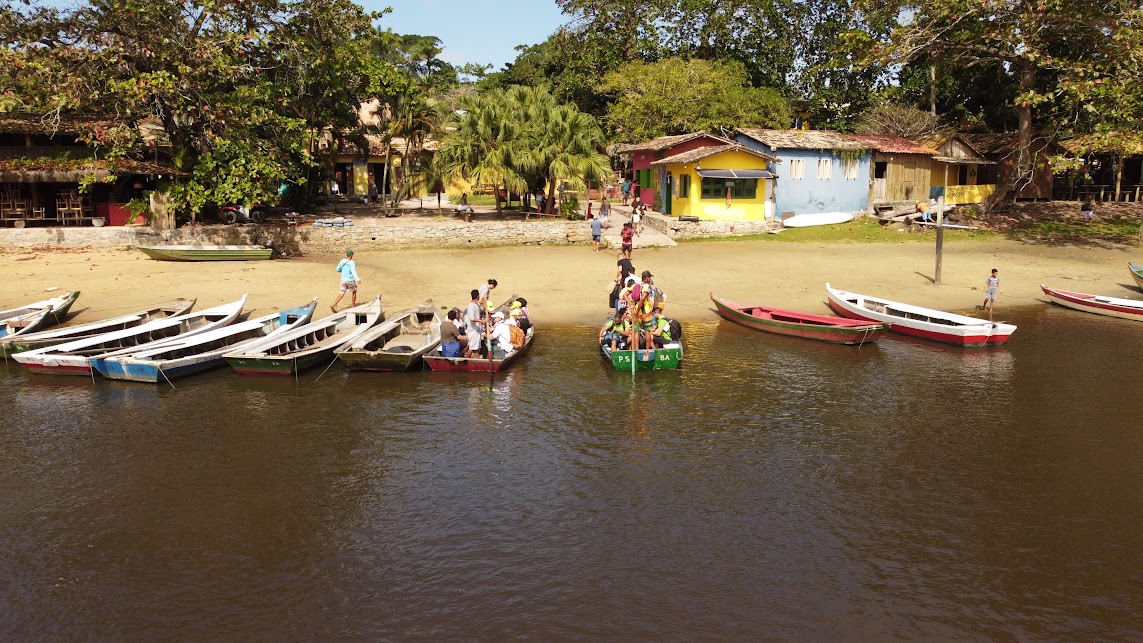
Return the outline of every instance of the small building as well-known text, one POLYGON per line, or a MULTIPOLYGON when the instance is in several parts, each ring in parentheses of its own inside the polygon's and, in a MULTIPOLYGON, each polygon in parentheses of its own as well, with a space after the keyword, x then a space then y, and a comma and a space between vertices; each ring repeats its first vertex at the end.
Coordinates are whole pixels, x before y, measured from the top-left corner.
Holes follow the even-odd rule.
POLYGON ((887 135, 850 135, 852 139, 864 144, 873 151, 871 162, 871 180, 869 196, 870 206, 875 209, 881 206, 929 200, 932 159, 938 154, 935 149, 905 138, 887 135))
POLYGON ((700 131, 681 135, 665 136, 644 142, 619 146, 617 154, 630 155, 633 174, 630 178, 633 184, 633 196, 660 212, 666 207, 665 188, 662 176, 657 176, 653 171, 652 165, 655 161, 704 147, 728 145, 732 141, 706 132, 700 131))
MULTIPOLYGON (((817 130, 774 130, 747 128, 738 128, 735 133, 736 142, 776 158, 782 163, 782 184, 775 197, 775 210, 783 215, 838 212, 854 214, 869 208, 869 181, 872 152, 867 145, 841 133, 817 130)), ((772 163, 769 170, 776 174, 778 170, 772 163)))
POLYGON ((981 204, 996 190, 997 184, 996 163, 986 158, 964 135, 953 133, 920 141, 924 145, 937 149, 937 154, 933 159, 931 165, 929 198, 934 199, 944 198, 947 205, 981 204))
POLYGON ((735 143, 727 143, 719 146, 705 146, 653 161, 651 166, 662 169, 667 197, 660 211, 667 215, 697 217, 704 220, 731 221, 754 221, 773 220, 775 212, 774 202, 776 177, 768 168, 768 164, 778 162, 775 157, 735 143))
MULTIPOLYGON (((990 177, 994 175, 994 182, 999 185, 1009 180, 1017 165, 1017 152, 1019 148, 1019 133, 1008 133, 976 134, 966 134, 962 136, 980 153, 995 164, 989 172, 990 177)), ((1032 138, 1033 170, 1031 178, 1017 187, 1014 198, 1021 200, 1049 200, 1053 198, 1054 171, 1051 157, 1061 152, 1061 148, 1049 138, 1041 136, 1032 138)))

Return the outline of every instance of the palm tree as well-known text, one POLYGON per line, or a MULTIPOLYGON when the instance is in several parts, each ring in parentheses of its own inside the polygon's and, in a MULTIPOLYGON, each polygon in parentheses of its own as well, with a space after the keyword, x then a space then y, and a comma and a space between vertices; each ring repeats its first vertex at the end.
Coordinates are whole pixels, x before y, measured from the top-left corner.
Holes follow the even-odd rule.
MULTIPOLYGON (((435 160, 442 175, 449 178, 463 177, 478 185, 490 184, 498 188, 502 184, 508 189, 521 189, 526 185, 524 178, 512 162, 513 146, 519 143, 520 130, 518 116, 505 99, 503 92, 496 90, 461 101, 461 108, 452 120, 453 130, 442 143, 435 160)), ((501 211, 500 202, 497 198, 497 212, 501 211)))
POLYGON ((400 94, 390 105, 391 112, 387 140, 387 157, 391 156, 392 139, 401 138, 405 141, 402 156, 404 167, 397 189, 392 191, 392 207, 397 207, 400 201, 409 191, 411 175, 415 173, 421 157, 425 140, 439 129, 444 117, 439 102, 427 96, 423 91, 418 90, 400 94))

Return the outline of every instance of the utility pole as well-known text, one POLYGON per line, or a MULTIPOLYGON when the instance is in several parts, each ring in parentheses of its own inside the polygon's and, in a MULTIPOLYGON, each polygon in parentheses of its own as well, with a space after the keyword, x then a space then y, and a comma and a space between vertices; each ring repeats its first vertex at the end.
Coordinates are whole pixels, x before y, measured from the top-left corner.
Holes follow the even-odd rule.
POLYGON ((936 237, 936 257, 934 282, 937 286, 941 284, 942 263, 943 249, 943 217, 945 197, 941 195, 937 202, 936 237))

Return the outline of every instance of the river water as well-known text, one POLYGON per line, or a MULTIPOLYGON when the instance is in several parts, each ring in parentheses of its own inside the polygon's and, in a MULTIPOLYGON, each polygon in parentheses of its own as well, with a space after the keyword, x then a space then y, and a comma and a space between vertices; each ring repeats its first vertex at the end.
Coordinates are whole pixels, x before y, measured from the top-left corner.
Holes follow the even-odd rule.
POLYGON ((1035 305, 1008 316, 1021 327, 1004 349, 969 351, 892 338, 858 349, 764 335, 720 321, 684 325, 687 352, 682 372, 616 373, 591 349, 595 328, 543 326, 532 352, 488 387, 485 376, 433 374, 350 374, 337 368, 292 379, 244 378, 220 371, 160 386, 29 375, 13 364, 0 368, 0 637, 125 638, 594 638, 996 638, 1137 639, 1143 636, 1143 397, 1140 393, 1143 338, 1139 324, 1035 305))

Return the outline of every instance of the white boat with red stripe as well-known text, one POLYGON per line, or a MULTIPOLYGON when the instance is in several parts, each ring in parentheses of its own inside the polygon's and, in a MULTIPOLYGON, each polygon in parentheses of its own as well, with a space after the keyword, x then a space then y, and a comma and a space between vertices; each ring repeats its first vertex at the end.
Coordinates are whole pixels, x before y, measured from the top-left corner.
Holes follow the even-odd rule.
POLYGON ((1138 321, 1143 321, 1143 300, 1137 300, 1109 297, 1068 291, 1056 290, 1041 284, 1040 287, 1049 300, 1057 304, 1073 309, 1096 314, 1138 321))
POLYGON ((966 347, 977 347, 999 345, 1004 343, 1016 329, 1015 325, 987 320, 915 306, 855 293, 834 289, 827 282, 826 286, 829 306, 839 314, 845 317, 889 324, 891 331, 924 339, 966 347))

